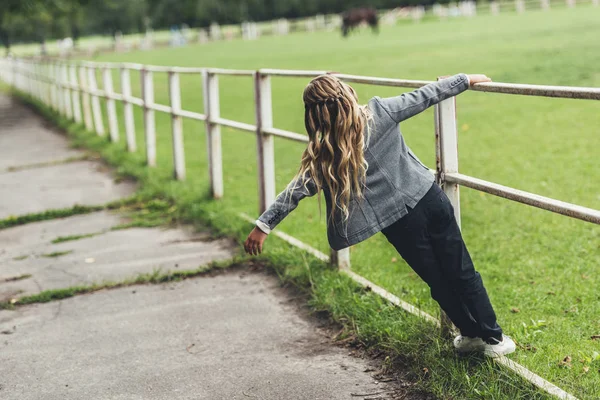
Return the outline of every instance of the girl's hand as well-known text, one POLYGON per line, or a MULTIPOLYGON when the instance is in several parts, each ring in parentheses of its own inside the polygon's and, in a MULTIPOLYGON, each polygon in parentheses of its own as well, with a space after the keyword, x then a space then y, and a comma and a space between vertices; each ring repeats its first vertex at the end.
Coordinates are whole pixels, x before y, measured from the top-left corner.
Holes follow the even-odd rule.
POLYGON ((472 86, 478 83, 493 82, 490 78, 483 74, 470 74, 468 75, 470 86, 472 86))
POLYGON ((247 254, 253 255, 257 255, 262 253, 262 247, 265 240, 268 235, 261 231, 259 228, 255 227, 249 235, 247 239, 244 244, 244 247, 247 254))

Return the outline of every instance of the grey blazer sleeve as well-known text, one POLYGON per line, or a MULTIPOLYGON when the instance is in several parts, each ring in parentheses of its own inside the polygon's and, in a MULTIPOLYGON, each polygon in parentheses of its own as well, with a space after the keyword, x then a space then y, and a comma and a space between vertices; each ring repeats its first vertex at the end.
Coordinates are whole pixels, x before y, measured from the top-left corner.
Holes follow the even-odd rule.
POLYGON ((469 88, 469 80, 466 74, 458 74, 451 77, 429 84, 418 89, 395 97, 387 98, 374 98, 385 111, 387 112, 394 122, 399 123, 446 99, 457 95, 463 92, 469 88))
POLYGON ((274 203, 260 216, 258 220, 268 226, 270 230, 274 229, 276 225, 280 223, 289 213, 295 209, 303 198, 314 196, 317 192, 317 187, 312 178, 306 174, 305 176, 292 180, 285 190, 278 195, 274 203))

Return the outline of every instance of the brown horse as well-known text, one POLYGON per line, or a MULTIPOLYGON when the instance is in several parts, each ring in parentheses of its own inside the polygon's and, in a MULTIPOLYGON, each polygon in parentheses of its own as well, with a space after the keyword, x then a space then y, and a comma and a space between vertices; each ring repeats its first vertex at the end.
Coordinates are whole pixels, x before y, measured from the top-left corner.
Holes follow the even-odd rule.
POLYGON ((346 11, 342 15, 342 33, 345 38, 351 30, 359 25, 363 22, 365 22, 372 28, 374 33, 378 33, 378 18, 376 10, 372 8, 357 8, 346 11))

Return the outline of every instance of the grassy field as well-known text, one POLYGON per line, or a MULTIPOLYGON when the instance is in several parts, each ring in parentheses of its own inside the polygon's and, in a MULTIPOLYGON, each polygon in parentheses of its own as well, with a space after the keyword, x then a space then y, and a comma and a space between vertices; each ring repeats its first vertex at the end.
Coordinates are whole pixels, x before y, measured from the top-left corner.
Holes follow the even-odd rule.
MULTIPOLYGON (((126 61, 150 64, 254 69, 259 68, 320 69, 375 76, 433 80, 437 76, 460 72, 485 74, 500 82, 509 82, 600 87, 600 8, 580 8, 563 10, 384 27, 378 37, 365 30, 344 41, 338 33, 295 34, 285 37, 266 37, 254 42, 235 41, 145 52, 103 55, 98 61, 126 61)), ((519 351, 510 357, 582 399, 600 399, 600 341, 590 337, 600 334, 600 274, 600 227, 508 201, 465 188, 461 191, 462 229, 477 269, 482 275, 503 329, 519 343, 519 351), (569 355, 571 362, 560 362, 569 355)), ((476 177, 593 208, 600 209, 598 150, 600 143, 600 102, 554 99, 468 92, 458 97, 460 172, 476 177)), ((225 196, 222 201, 204 204, 205 212, 226 224, 236 212, 258 214, 255 136, 223 128, 225 196)), ((353 270, 434 315, 438 309, 425 286, 380 234, 351 249, 353 270)), ((303 109, 301 95, 306 79, 274 78, 273 85, 275 127, 303 132, 303 109)), ((325 216, 319 214, 316 198, 306 200, 278 228, 327 253, 325 216)), ((250 78, 222 77, 221 82, 221 116, 244 122, 254 123, 253 88, 250 78)), ((184 121, 188 175, 185 185, 192 192, 208 190, 204 129, 202 124, 184 121)), ((433 113, 429 110, 402 124, 402 131, 412 149, 429 165, 434 165, 433 113)), ((303 146, 276 139, 277 190, 282 190, 296 170, 303 146)), ((172 167, 169 116, 157 114, 158 156, 159 172, 168 177, 172 167)), ((182 77, 182 102, 185 109, 202 111, 202 90, 199 76, 182 77)), ((395 89, 356 85, 363 103, 373 95, 390 96, 400 93, 395 89)), ((167 76, 155 74, 156 101, 168 105, 167 76)), ((139 149, 144 147, 141 113, 135 110, 139 149)), ((277 247, 272 238, 266 242, 266 251, 277 257, 286 257, 277 247)), ((134 94, 139 95, 139 76, 133 74, 134 94)), ((496 393, 472 398, 506 398, 496 393)))

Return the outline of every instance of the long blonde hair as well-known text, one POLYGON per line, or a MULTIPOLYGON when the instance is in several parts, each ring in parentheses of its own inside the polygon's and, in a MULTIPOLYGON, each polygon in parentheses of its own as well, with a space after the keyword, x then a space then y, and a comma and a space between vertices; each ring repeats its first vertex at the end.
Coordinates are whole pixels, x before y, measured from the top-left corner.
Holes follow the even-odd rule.
POLYGON ((370 113, 366 106, 359 106, 357 94, 353 88, 331 75, 322 75, 312 80, 306 87, 303 94, 305 109, 305 125, 309 140, 306 150, 302 154, 301 165, 296 179, 308 175, 312 177, 319 193, 326 186, 331 196, 331 218, 333 218, 336 209, 340 209, 345 221, 349 216, 349 205, 352 194, 359 199, 363 197, 363 188, 368 166, 364 156, 365 130, 367 130, 370 113))

